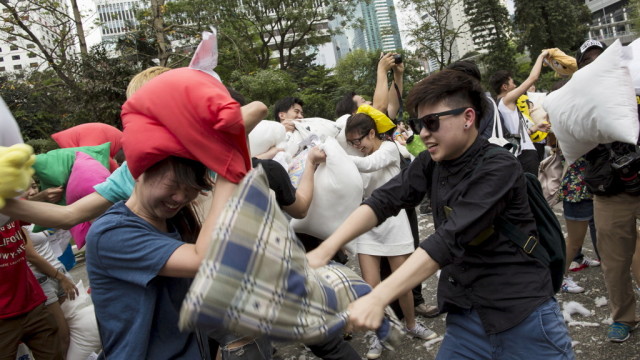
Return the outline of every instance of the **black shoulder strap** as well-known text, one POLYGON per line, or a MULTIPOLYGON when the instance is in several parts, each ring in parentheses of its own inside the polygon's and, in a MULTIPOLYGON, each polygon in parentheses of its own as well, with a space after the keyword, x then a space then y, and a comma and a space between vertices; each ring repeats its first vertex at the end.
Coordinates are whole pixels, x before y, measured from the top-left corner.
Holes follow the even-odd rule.
MULTIPOLYGON (((526 234, 502 215, 499 215, 494 221, 493 228, 504 234, 527 253, 535 257, 540 260, 546 265, 550 264, 550 259, 546 250, 541 246, 539 246, 538 238, 537 237, 526 234)), ((508 152, 508 150, 496 146, 488 150, 477 164, 476 169, 480 168, 486 159, 490 159, 490 155, 500 151, 504 151, 508 152)), ((535 182, 531 182, 527 177, 533 174, 524 174, 527 185, 527 193, 529 193, 529 186, 535 186, 535 182)), ((487 235, 482 241, 478 242, 474 238, 473 245, 478 245, 488 237, 487 235)), ((486 229, 481 235, 485 233, 486 229)))

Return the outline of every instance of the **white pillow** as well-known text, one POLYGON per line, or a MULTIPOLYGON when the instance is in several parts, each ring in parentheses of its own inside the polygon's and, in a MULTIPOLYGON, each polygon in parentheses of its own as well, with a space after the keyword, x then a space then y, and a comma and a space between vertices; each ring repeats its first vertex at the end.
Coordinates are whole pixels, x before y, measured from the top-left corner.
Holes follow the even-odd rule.
POLYGON ((549 94, 542 105, 548 114, 554 132, 559 142, 565 157, 570 164, 600 144, 610 143, 616 141, 635 144, 638 139, 639 126, 635 93, 629 70, 623 58, 623 46, 617 41, 609 47, 592 63, 576 72, 568 83, 560 89, 549 94))
POLYGON ((640 39, 636 39, 630 44, 626 47, 632 55, 634 61, 629 61, 629 67, 633 83, 635 89, 636 95, 640 95, 640 39))
POLYGON ((286 131, 284 126, 280 122, 266 120, 259 122, 249 134, 249 139, 251 156, 254 157, 267 151, 272 147, 282 142, 286 141, 286 131))
POLYGON ((313 199, 306 217, 302 219, 294 219, 290 222, 294 230, 323 239, 329 237, 360 204, 363 197, 363 182, 358 170, 355 165, 334 138, 327 138, 321 147, 327 155, 326 162, 318 167, 314 175, 314 184, 313 199))

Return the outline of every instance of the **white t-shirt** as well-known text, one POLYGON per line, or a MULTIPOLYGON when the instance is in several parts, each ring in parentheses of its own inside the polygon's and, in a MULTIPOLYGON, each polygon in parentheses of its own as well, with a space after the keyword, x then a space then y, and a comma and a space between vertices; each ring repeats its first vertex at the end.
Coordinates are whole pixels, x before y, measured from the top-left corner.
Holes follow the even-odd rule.
MULTIPOLYGON (((513 110, 509 109, 504 103, 502 98, 498 104, 498 109, 503 117, 505 127, 509 133, 514 134, 519 133, 519 127, 521 122, 517 107, 513 110)), ((535 150, 533 143, 528 135, 527 128, 528 130, 527 124, 522 124, 523 128, 522 129, 523 133, 520 144, 522 150, 535 150)))

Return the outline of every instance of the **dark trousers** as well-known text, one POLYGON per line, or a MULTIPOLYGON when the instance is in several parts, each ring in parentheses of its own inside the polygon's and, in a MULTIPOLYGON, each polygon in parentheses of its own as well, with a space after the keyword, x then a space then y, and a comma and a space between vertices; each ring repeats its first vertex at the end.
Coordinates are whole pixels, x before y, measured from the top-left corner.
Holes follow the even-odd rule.
POLYGON ((354 348, 349 343, 345 341, 342 334, 338 334, 320 344, 307 345, 314 355, 324 360, 361 360, 362 358, 354 348))
POLYGON ((528 172, 536 176, 538 176, 539 167, 540 161, 538 157, 538 152, 535 150, 523 150, 521 154, 517 157, 521 165, 524 172, 528 172))
POLYGON ((58 333, 58 327, 55 319, 43 303, 27 313, 6 319, 0 319, 0 359, 5 360, 15 360, 17 352, 18 345, 21 341, 25 343, 32 352, 35 358, 39 360, 63 360, 58 333))

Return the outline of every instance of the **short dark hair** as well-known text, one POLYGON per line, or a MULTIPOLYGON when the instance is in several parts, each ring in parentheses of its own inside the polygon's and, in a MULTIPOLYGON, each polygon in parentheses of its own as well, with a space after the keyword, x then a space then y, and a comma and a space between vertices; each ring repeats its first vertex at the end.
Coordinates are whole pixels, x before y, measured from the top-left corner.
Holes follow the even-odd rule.
POLYGON ((299 104, 300 106, 304 106, 304 102, 300 99, 296 97, 286 97, 277 101, 274 107, 274 115, 277 121, 279 118, 278 114, 281 112, 286 112, 290 109, 296 104, 299 104))
POLYGON ((475 62, 468 60, 459 60, 447 66, 446 68, 452 70, 460 71, 465 73, 473 77, 479 81, 481 81, 481 74, 479 69, 475 62))
POLYGON ((244 106, 248 103, 247 102, 244 96, 240 93, 234 89, 227 86, 225 86, 227 90, 228 90, 230 95, 235 101, 239 103, 240 106, 244 106))
POLYGON ((509 71, 505 70, 496 71, 490 78, 489 82, 491 89, 494 91, 495 95, 499 95, 501 93, 501 89, 502 85, 507 84, 512 75, 509 71))
POLYGON ((346 114, 353 114, 357 109, 357 105, 353 98, 357 93, 353 92, 348 92, 343 95, 336 105, 336 116, 339 117, 346 114))
POLYGON ((422 80, 412 88, 408 95, 407 102, 408 109, 416 116, 418 107, 423 104, 434 105, 441 103, 441 102, 453 108, 468 106, 473 108, 476 113, 475 127, 479 129, 479 122, 485 112, 487 104, 484 100, 485 96, 480 82, 475 78, 460 71, 445 69, 422 80))
POLYGON ((376 125, 375 121, 369 115, 362 113, 358 113, 348 117, 345 128, 345 135, 355 132, 360 136, 368 134, 372 129, 375 131, 376 136, 379 135, 376 125))

